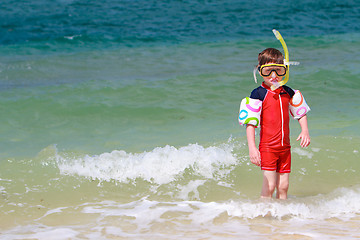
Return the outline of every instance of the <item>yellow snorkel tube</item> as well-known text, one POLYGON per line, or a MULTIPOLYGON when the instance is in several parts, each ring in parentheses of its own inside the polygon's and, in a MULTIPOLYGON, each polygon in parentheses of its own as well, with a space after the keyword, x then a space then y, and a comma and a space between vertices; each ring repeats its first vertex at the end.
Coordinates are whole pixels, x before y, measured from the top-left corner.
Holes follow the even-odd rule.
POLYGON ((289 59, 289 54, 287 46, 283 38, 279 32, 275 29, 272 30, 276 38, 279 40, 282 45, 284 52, 285 57, 284 61, 284 65, 288 66, 287 67, 287 71, 285 76, 283 80, 279 82, 277 83, 279 84, 273 85, 272 84, 271 89, 274 90, 281 86, 286 84, 288 82, 289 78, 289 69, 290 65, 298 65, 301 63, 297 62, 290 62, 289 59))

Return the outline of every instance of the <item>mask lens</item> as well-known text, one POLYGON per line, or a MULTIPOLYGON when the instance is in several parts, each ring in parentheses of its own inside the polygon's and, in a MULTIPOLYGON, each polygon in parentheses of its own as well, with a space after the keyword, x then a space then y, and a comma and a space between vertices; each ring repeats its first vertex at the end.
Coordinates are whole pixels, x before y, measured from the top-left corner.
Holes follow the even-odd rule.
POLYGON ((284 76, 286 73, 286 67, 283 65, 263 65, 262 67, 261 65, 260 71, 261 75, 266 77, 272 75, 270 74, 274 71, 278 76, 284 76))

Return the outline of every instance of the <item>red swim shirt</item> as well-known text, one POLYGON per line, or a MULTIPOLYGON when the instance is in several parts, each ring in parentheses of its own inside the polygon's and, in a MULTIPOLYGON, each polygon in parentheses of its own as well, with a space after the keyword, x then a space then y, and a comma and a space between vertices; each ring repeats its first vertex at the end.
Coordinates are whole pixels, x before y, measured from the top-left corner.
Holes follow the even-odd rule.
POLYGON ((266 85, 263 82, 262 85, 251 92, 250 98, 262 100, 262 110, 260 118, 260 138, 259 151, 262 152, 279 151, 291 148, 290 144, 289 115, 289 106, 290 100, 294 94, 294 90, 289 87, 285 86, 285 85, 273 91, 266 85))

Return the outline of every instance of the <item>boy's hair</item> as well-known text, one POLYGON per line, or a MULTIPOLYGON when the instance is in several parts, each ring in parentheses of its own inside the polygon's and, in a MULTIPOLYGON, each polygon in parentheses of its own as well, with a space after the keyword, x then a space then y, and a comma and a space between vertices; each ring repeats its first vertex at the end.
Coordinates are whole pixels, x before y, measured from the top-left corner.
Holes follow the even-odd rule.
POLYGON ((261 66, 268 63, 284 64, 284 59, 282 53, 278 50, 274 48, 268 48, 259 53, 258 58, 258 66, 261 66))

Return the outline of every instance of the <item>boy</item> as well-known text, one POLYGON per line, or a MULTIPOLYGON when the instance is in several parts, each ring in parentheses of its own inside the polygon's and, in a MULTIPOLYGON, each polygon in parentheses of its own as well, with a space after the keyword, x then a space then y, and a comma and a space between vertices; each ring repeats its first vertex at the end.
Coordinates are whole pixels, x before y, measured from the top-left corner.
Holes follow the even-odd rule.
POLYGON ((289 176, 291 169, 291 159, 289 131, 289 109, 295 118, 297 118, 301 127, 301 132, 297 139, 302 141, 300 143, 301 147, 307 147, 310 143, 310 138, 308 129, 306 113, 310 110, 300 92, 292 89, 284 85, 280 87, 279 83, 286 74, 288 70, 288 66, 284 64, 284 59, 282 54, 279 50, 272 48, 268 48, 259 54, 258 59, 258 70, 264 81, 261 86, 253 90, 246 103, 247 109, 240 110, 239 121, 245 118, 254 119, 249 117, 250 110, 259 115, 257 122, 248 120, 240 124, 246 124, 246 131, 248 143, 250 160, 254 164, 261 167, 263 174, 263 181, 261 195, 262 198, 271 198, 276 188, 276 198, 281 199, 287 199, 287 195, 289 184, 289 176), (256 146, 255 141, 255 127, 260 123, 261 128, 259 150, 256 146), (260 102, 261 106, 258 108, 251 107, 252 101, 260 102), (296 104, 295 98, 300 99, 296 104), (245 112, 246 116, 242 117, 245 112))

